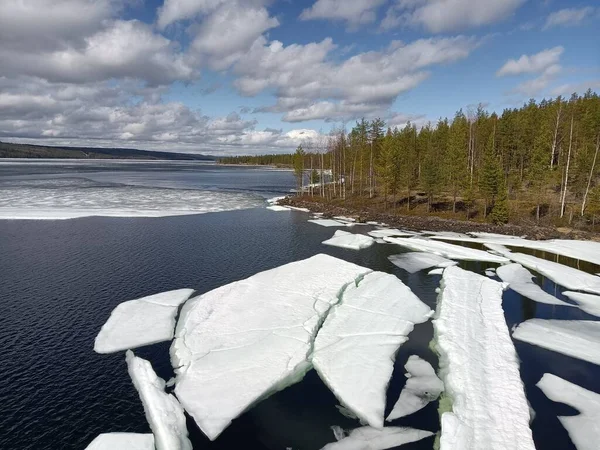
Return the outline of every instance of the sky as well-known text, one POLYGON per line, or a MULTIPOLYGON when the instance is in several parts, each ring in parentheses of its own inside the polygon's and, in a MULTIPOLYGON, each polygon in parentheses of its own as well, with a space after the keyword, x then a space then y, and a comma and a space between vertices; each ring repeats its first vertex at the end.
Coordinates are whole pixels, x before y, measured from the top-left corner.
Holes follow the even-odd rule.
POLYGON ((520 106, 531 97, 536 100, 600 89, 600 1, 534 0, 65 0, 0 0, 0 141, 99 147, 120 147, 219 155, 279 153, 293 151, 297 146, 316 147, 333 128, 345 127, 348 131, 358 118, 382 118, 390 127, 403 127, 409 120, 419 126, 482 104, 491 112, 520 106))

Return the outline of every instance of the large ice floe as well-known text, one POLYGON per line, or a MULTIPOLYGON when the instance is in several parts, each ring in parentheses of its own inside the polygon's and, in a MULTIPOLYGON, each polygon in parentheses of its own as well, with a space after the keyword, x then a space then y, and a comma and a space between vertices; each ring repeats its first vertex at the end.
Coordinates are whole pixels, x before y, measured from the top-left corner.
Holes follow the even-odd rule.
POLYGON ((565 291, 561 294, 574 301, 578 304, 579 308, 589 314, 595 316, 600 317, 600 296, 596 295, 569 291, 565 291))
POLYGON ((0 189, 0 219, 46 219, 51 220, 70 219, 93 216, 122 217, 161 217, 208 213, 250 208, 260 206, 264 202, 259 197, 241 193, 228 193, 187 189, 173 189, 127 186, 123 187, 94 187, 67 189, 35 188, 0 189))
POLYGON ((99 435, 87 446, 85 450, 155 450, 154 437, 151 433, 145 434, 118 432, 114 432, 112 433, 104 433, 99 435))
POLYGON ((424 252, 408 252, 405 253, 388 256, 389 261, 398 267, 405 270, 410 273, 415 273, 419 271, 433 267, 442 268, 457 264, 457 263, 442 256, 436 254, 424 252))
POLYGON ((407 237, 416 235, 412 232, 403 231, 396 229, 382 228, 384 229, 378 229, 370 231, 366 234, 375 238, 395 237, 399 237, 403 236, 407 237))
POLYGON ((468 260, 498 263, 509 263, 508 259, 502 256, 498 256, 482 250, 468 248, 463 246, 450 244, 443 242, 419 238, 404 238, 386 237, 385 240, 392 243, 400 245, 414 251, 427 252, 442 256, 449 259, 468 260))
POLYGON ((165 393, 165 382, 155 374, 150 362, 135 356, 129 349, 126 354, 126 359, 129 374, 142 402, 146 417, 154 436, 156 450, 192 450, 192 445, 188 438, 188 433, 186 425, 186 420, 182 406, 173 395, 165 393))
POLYGON ((115 308, 95 339, 94 350, 99 353, 110 353, 134 348, 155 343, 171 340, 174 335, 175 321, 179 306, 189 298, 195 290, 192 289, 180 289, 161 293, 121 303, 115 308))
POLYGON ((349 223, 331 219, 309 219, 308 222, 318 225, 326 227, 344 227, 349 226, 349 223))
POLYGON ((435 371, 431 365, 426 361, 415 355, 411 355, 405 365, 407 382, 392 410, 385 421, 391 421, 414 413, 420 410, 432 401, 436 400, 444 390, 444 384, 436 375, 435 371))
POLYGON ((542 303, 572 307, 573 305, 563 301, 546 292, 532 280, 533 276, 527 269, 523 268, 520 264, 512 263, 513 264, 504 265, 497 268, 496 273, 501 280, 509 285, 509 288, 521 295, 534 301, 542 303))
POLYGON ((405 285, 395 276, 380 272, 374 272, 365 276, 358 286, 352 284, 345 290, 341 302, 332 308, 315 340, 312 362, 320 377, 336 396, 343 405, 353 412, 363 421, 373 427, 379 428, 383 427, 387 385, 392 374, 395 355, 400 346, 406 341, 415 324, 424 323, 434 312, 426 305, 405 285))
POLYGON ((489 248, 495 252, 509 259, 541 274, 557 284, 572 290, 576 290, 600 294, 600 277, 582 271, 565 265, 539 258, 534 256, 521 253, 514 253, 510 251, 504 246, 496 244, 484 244, 489 248))
POLYGON ((348 436, 342 437, 338 431, 335 436, 343 438, 337 442, 330 443, 323 447, 322 450, 383 450, 392 448, 424 439, 433 435, 430 431, 401 427, 387 427, 382 429, 378 429, 370 427, 362 427, 350 431, 348 436))
POLYGON ((558 320, 530 319, 518 325, 513 334, 514 338, 537 346, 596 364, 600 364, 600 322, 579 320, 558 320))
POLYGON ((441 450, 531 450, 535 449, 529 424, 529 409, 519 371, 519 361, 508 331, 502 307, 503 284, 480 275, 452 265, 444 270, 434 325, 437 349, 440 355, 440 374, 444 382, 446 394, 452 403, 451 411, 441 413, 441 450))
POLYGON ((176 373, 175 392, 186 410, 210 439, 214 439, 238 416, 258 401, 302 379, 311 366, 308 360, 318 328, 332 305, 338 303, 345 289, 361 280, 370 270, 327 255, 320 254, 305 260, 288 264, 221 287, 188 301, 182 309, 171 349, 172 362, 176 373))
POLYGON ((600 394, 588 390, 547 372, 537 384, 547 397, 553 401, 566 404, 578 410, 580 414, 572 416, 558 416, 561 423, 567 431, 573 443, 578 450, 597 450, 600 442, 600 394))
POLYGON ((332 238, 329 239, 322 242, 323 244, 347 249, 358 250, 362 249, 367 248, 374 244, 375 240, 371 237, 360 234, 355 234, 351 233, 341 230, 337 230, 332 238))

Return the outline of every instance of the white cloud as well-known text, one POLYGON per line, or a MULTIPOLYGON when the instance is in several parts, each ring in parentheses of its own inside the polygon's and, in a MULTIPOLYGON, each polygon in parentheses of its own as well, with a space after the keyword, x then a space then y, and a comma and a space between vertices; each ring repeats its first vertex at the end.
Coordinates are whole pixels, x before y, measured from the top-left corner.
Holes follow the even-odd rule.
POLYGON ((560 96, 558 95, 567 96, 576 92, 581 94, 589 89, 596 90, 600 90, 600 78, 595 80, 590 80, 582 82, 572 83, 565 83, 561 85, 554 87, 550 93, 554 96, 560 96))
POLYGON ((388 10, 382 24, 382 29, 388 29, 403 25, 422 27, 433 33, 441 33, 486 25, 503 20, 511 16, 526 0, 487 0, 483 1, 461 0, 398 0, 388 10))
POLYGON ((499 76, 516 75, 530 73, 539 73, 549 71, 556 73, 560 68, 558 64, 564 49, 561 45, 553 48, 544 50, 536 54, 530 55, 523 55, 517 60, 513 59, 509 60, 497 71, 496 75, 499 76))
POLYGON ((157 25, 162 29, 176 22, 184 20, 190 20, 213 12, 223 5, 236 5, 241 8, 258 8, 270 2, 270 0, 176 0, 165 0, 163 5, 158 11, 157 25))
POLYGON ((580 24, 585 19, 595 14, 597 8, 591 7, 583 7, 581 8, 568 8, 559 10, 548 15, 543 29, 546 29, 558 26, 574 26, 580 24))
POLYGON ((351 27, 355 27, 359 25, 371 23, 376 20, 376 11, 386 0, 318 0, 311 7, 303 10, 300 16, 300 20, 324 19, 329 20, 344 21, 351 27))

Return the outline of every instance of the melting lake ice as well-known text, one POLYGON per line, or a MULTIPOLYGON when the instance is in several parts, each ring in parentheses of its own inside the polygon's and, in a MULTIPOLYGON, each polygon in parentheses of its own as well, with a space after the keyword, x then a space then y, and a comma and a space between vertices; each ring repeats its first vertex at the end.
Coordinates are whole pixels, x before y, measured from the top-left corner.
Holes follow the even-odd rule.
MULTIPOLYGON (((31 449, 50 448, 83 449, 100 433, 115 432, 150 433, 142 403, 129 376, 123 352, 101 355, 93 351, 96 336, 118 303, 180 288, 196 289, 196 295, 282 265, 323 253, 375 270, 394 274, 431 308, 435 310, 441 275, 428 275, 429 269, 411 273, 394 265, 387 257, 411 251, 399 245, 378 243, 357 251, 322 244, 337 230, 307 222, 311 215, 299 211, 278 212, 266 210, 263 198, 287 193, 295 184, 291 172, 251 168, 221 167, 197 163, 61 162, 37 162, 32 165, 0 163, 0 208, 10 208, 15 216, 47 209, 71 213, 78 209, 125 211, 167 211, 166 217, 132 217, 141 214, 110 214, 129 217, 85 217, 69 220, 0 220, 2 322, 0 328, 0 368, 5 382, 0 387, 1 422, 0 449, 31 449), (174 215, 168 212, 183 210, 207 214, 174 215)), ((352 430, 361 426, 358 420, 341 415, 337 399, 312 369, 301 382, 275 394, 240 415, 214 442, 209 441, 190 418, 186 422, 193 448, 318 449, 336 441, 331 426, 352 430)), ((547 372, 595 393, 600 392, 600 367, 591 363, 513 339, 520 362, 520 372, 527 398, 537 415, 530 426, 537 449, 576 449, 558 417, 577 415, 575 408, 551 401, 536 385, 547 372)), ((433 334, 432 321, 416 325, 397 354, 387 393, 385 416, 389 414, 406 383, 405 364, 415 354, 438 369, 438 357, 429 349, 433 334)), ((528 319, 598 320, 580 308, 538 303, 508 289, 502 296, 508 330, 528 319)), ((394 427, 409 427, 435 432, 440 431, 437 399, 417 412, 385 424, 394 427)), ((159 377, 167 381, 174 375, 169 358, 169 341, 135 349, 135 355, 149 361, 159 377)), ((600 273, 600 267, 553 254, 521 248, 517 251, 560 262, 588 273, 600 273)), ((561 293, 567 290, 531 270, 535 283, 560 300, 576 305, 561 293)), ((460 261, 459 267, 482 274, 499 265, 491 262, 460 261)), ((419 441, 404 444, 401 449, 433 449, 434 437, 427 437, 419 441)), ((375 226, 343 227, 347 232, 368 234, 375 226)), ((451 243, 486 251, 480 243, 451 243)))

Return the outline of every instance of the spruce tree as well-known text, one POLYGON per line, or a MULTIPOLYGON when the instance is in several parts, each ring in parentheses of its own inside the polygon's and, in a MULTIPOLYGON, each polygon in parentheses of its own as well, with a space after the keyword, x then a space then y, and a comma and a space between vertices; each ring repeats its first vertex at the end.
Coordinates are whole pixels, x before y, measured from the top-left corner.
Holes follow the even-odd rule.
POLYGON ((491 213, 491 219, 494 224, 504 224, 508 222, 509 216, 508 204, 507 191, 504 185, 501 185, 491 213))
POLYGON ((480 181, 480 190, 485 201, 484 217, 487 217, 487 211, 489 206, 493 206, 496 195, 498 194, 503 176, 500 164, 495 153, 494 144, 494 134, 491 132, 485 150, 482 171, 480 181))

